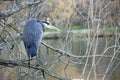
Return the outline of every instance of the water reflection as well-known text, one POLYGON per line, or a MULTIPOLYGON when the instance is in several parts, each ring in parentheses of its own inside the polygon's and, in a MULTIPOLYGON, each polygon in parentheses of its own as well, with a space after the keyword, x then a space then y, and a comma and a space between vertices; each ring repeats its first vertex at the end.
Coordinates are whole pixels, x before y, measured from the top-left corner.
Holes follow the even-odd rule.
MULTIPOLYGON (((58 74, 62 76, 65 76, 69 78, 74 80, 75 79, 81 78, 81 80, 102 80, 104 76, 105 77, 105 79, 103 80, 119 80, 120 78, 119 73, 120 75, 120 68, 119 70, 120 64, 119 43, 118 42, 114 37, 105 37, 95 38, 89 37, 91 38, 75 37, 68 38, 53 39, 45 39, 42 41, 53 47, 60 50, 65 51, 70 54, 73 55, 80 56, 76 58, 74 57, 69 57, 64 55, 60 55, 60 54, 42 45, 40 46, 39 53, 40 60, 45 64, 46 64, 46 69, 47 69, 58 74), (93 56, 94 53, 97 56, 93 56), (114 58, 111 57, 115 56, 114 57, 114 58), (107 75, 105 76, 103 75, 107 75), (117 46, 119 47, 116 47, 117 46)), ((22 41, 18 41, 19 45, 17 48, 16 44, 14 48, 10 53, 7 49, 8 48, 4 48, 1 53, 0 56, 1 59, 16 59, 16 56, 18 56, 18 59, 27 59, 26 51, 25 50, 22 41)), ((16 67, 11 69, 9 73, 6 72, 8 72, 6 68, 0 70, 0 79, 3 79, 1 78, 3 75, 3 71, 10 75, 6 77, 12 80, 15 76, 16 79, 13 80, 17 80, 18 80, 18 75, 15 73, 20 72, 22 73, 19 77, 24 80, 27 80, 27 78, 23 76, 25 75, 26 75, 27 71, 26 68, 20 67, 18 68, 16 67), (13 76, 14 75, 13 77, 11 76, 11 72, 13 76), (14 74, 12 73, 14 72, 14 74), (23 74, 24 72, 24 75, 23 74)), ((48 80, 58 80, 54 78, 47 75, 46 75, 48 80)), ((34 75, 38 77, 35 78, 39 77, 39 72, 36 71, 34 75)))
MULTIPOLYGON (((57 55, 59 54, 43 46, 41 46, 40 52, 42 55, 42 59, 44 62, 49 61, 50 65, 49 64, 50 70, 54 71, 58 74, 69 77, 70 79, 79 78, 84 78, 86 80, 102 80, 103 76, 106 75, 105 78, 105 80, 119 80, 120 78, 118 75, 120 74, 120 68, 119 70, 120 64, 113 72, 113 68, 117 65, 120 60, 116 60, 115 57, 112 61, 111 58, 113 55, 115 51, 114 52, 114 47, 111 47, 115 45, 115 38, 113 37, 102 37, 94 40, 96 41, 92 42, 93 40, 92 38, 88 39, 89 38, 74 37, 76 38, 60 39, 55 39, 43 40, 44 42, 57 49, 59 49, 65 51, 70 54, 73 54, 77 56, 89 56, 89 57, 71 58, 70 58, 63 56, 57 55), (95 60, 93 63, 93 57, 89 55, 93 55, 94 52, 97 56, 96 55, 95 60), (106 74, 105 73, 107 69, 108 68, 109 68, 106 74), (86 62, 88 58, 88 62, 86 64, 86 62), (97 41, 97 46, 95 46, 96 44, 97 41), (110 65, 110 66, 107 65, 111 64, 110 65), (103 56, 98 56, 101 55, 103 56), (110 62, 111 61, 113 62, 110 62)), ((50 79, 53 80, 57 80, 55 79, 50 79)), ((120 57, 119 55, 118 59, 120 57)), ((116 54, 118 54, 117 52, 116 54)))

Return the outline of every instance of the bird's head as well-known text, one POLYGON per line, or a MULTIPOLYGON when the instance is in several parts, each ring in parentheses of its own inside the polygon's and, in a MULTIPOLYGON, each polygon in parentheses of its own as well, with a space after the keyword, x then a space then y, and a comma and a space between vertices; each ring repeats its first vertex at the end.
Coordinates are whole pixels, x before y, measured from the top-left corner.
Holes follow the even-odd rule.
POLYGON ((51 19, 47 18, 45 19, 47 20, 43 21, 43 25, 47 28, 52 29, 59 31, 60 31, 60 29, 52 25, 50 21, 49 20, 51 19))

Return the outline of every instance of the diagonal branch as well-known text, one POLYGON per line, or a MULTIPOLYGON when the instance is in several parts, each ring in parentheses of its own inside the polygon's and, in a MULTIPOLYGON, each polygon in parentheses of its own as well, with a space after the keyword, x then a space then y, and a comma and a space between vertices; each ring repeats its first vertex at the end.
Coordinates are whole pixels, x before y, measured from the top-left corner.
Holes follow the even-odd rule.
POLYGON ((17 7, 12 9, 13 10, 7 11, 4 13, 0 13, 0 18, 3 18, 8 17, 14 14, 15 13, 19 12, 19 11, 24 9, 30 6, 42 3, 46 0, 40 0, 42 1, 38 1, 30 3, 26 3, 23 5, 21 5, 17 7))
MULTIPOLYGON (((21 66, 28 68, 29 68, 28 63, 24 63, 24 61, 20 60, 22 61, 18 60, 14 61, 12 60, 8 60, 0 59, 0 65, 2 65, 8 67, 21 66)), ((31 64, 30 67, 30 68, 38 70, 42 70, 43 71, 50 76, 51 76, 58 79, 63 80, 71 80, 65 77, 63 77, 53 72, 48 70, 43 67, 39 67, 31 64)))
MULTIPOLYGON (((89 57, 87 55, 85 56, 79 56, 72 54, 70 54, 65 51, 59 50, 61 49, 57 49, 43 42, 41 44, 45 46, 58 53, 64 56, 70 57, 73 58, 84 58, 89 57)), ((97 55, 89 55, 90 58, 91 57, 96 56, 97 57, 101 57, 99 56, 104 57, 110 57, 111 58, 113 56, 107 55, 101 54, 103 55, 97 54, 99 55, 95 54, 97 55)), ((110 49, 116 47, 114 46, 110 47, 108 47, 104 53, 110 49)), ((120 58, 116 57, 113 58, 117 60, 120 61, 120 58)), ((118 45, 118 47, 119 47, 119 46, 118 45)))

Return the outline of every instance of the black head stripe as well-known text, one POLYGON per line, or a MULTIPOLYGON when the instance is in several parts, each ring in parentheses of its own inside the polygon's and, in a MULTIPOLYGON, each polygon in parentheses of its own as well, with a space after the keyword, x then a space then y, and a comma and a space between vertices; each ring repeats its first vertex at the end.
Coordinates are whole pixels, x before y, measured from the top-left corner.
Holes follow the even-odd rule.
POLYGON ((48 25, 50 25, 50 23, 45 21, 41 21, 44 23, 48 25))

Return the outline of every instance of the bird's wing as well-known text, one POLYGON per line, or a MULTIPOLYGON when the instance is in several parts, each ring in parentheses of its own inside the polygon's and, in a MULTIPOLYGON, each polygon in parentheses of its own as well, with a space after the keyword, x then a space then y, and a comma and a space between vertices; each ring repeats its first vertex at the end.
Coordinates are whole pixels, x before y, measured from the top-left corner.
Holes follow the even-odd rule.
POLYGON ((29 27, 25 27, 23 33, 23 41, 29 57, 30 54, 32 56, 33 53, 36 53, 34 55, 38 54, 37 53, 37 49, 38 49, 40 44, 42 40, 43 32, 43 30, 42 30, 40 25, 36 25, 36 26, 29 25, 29 27))

